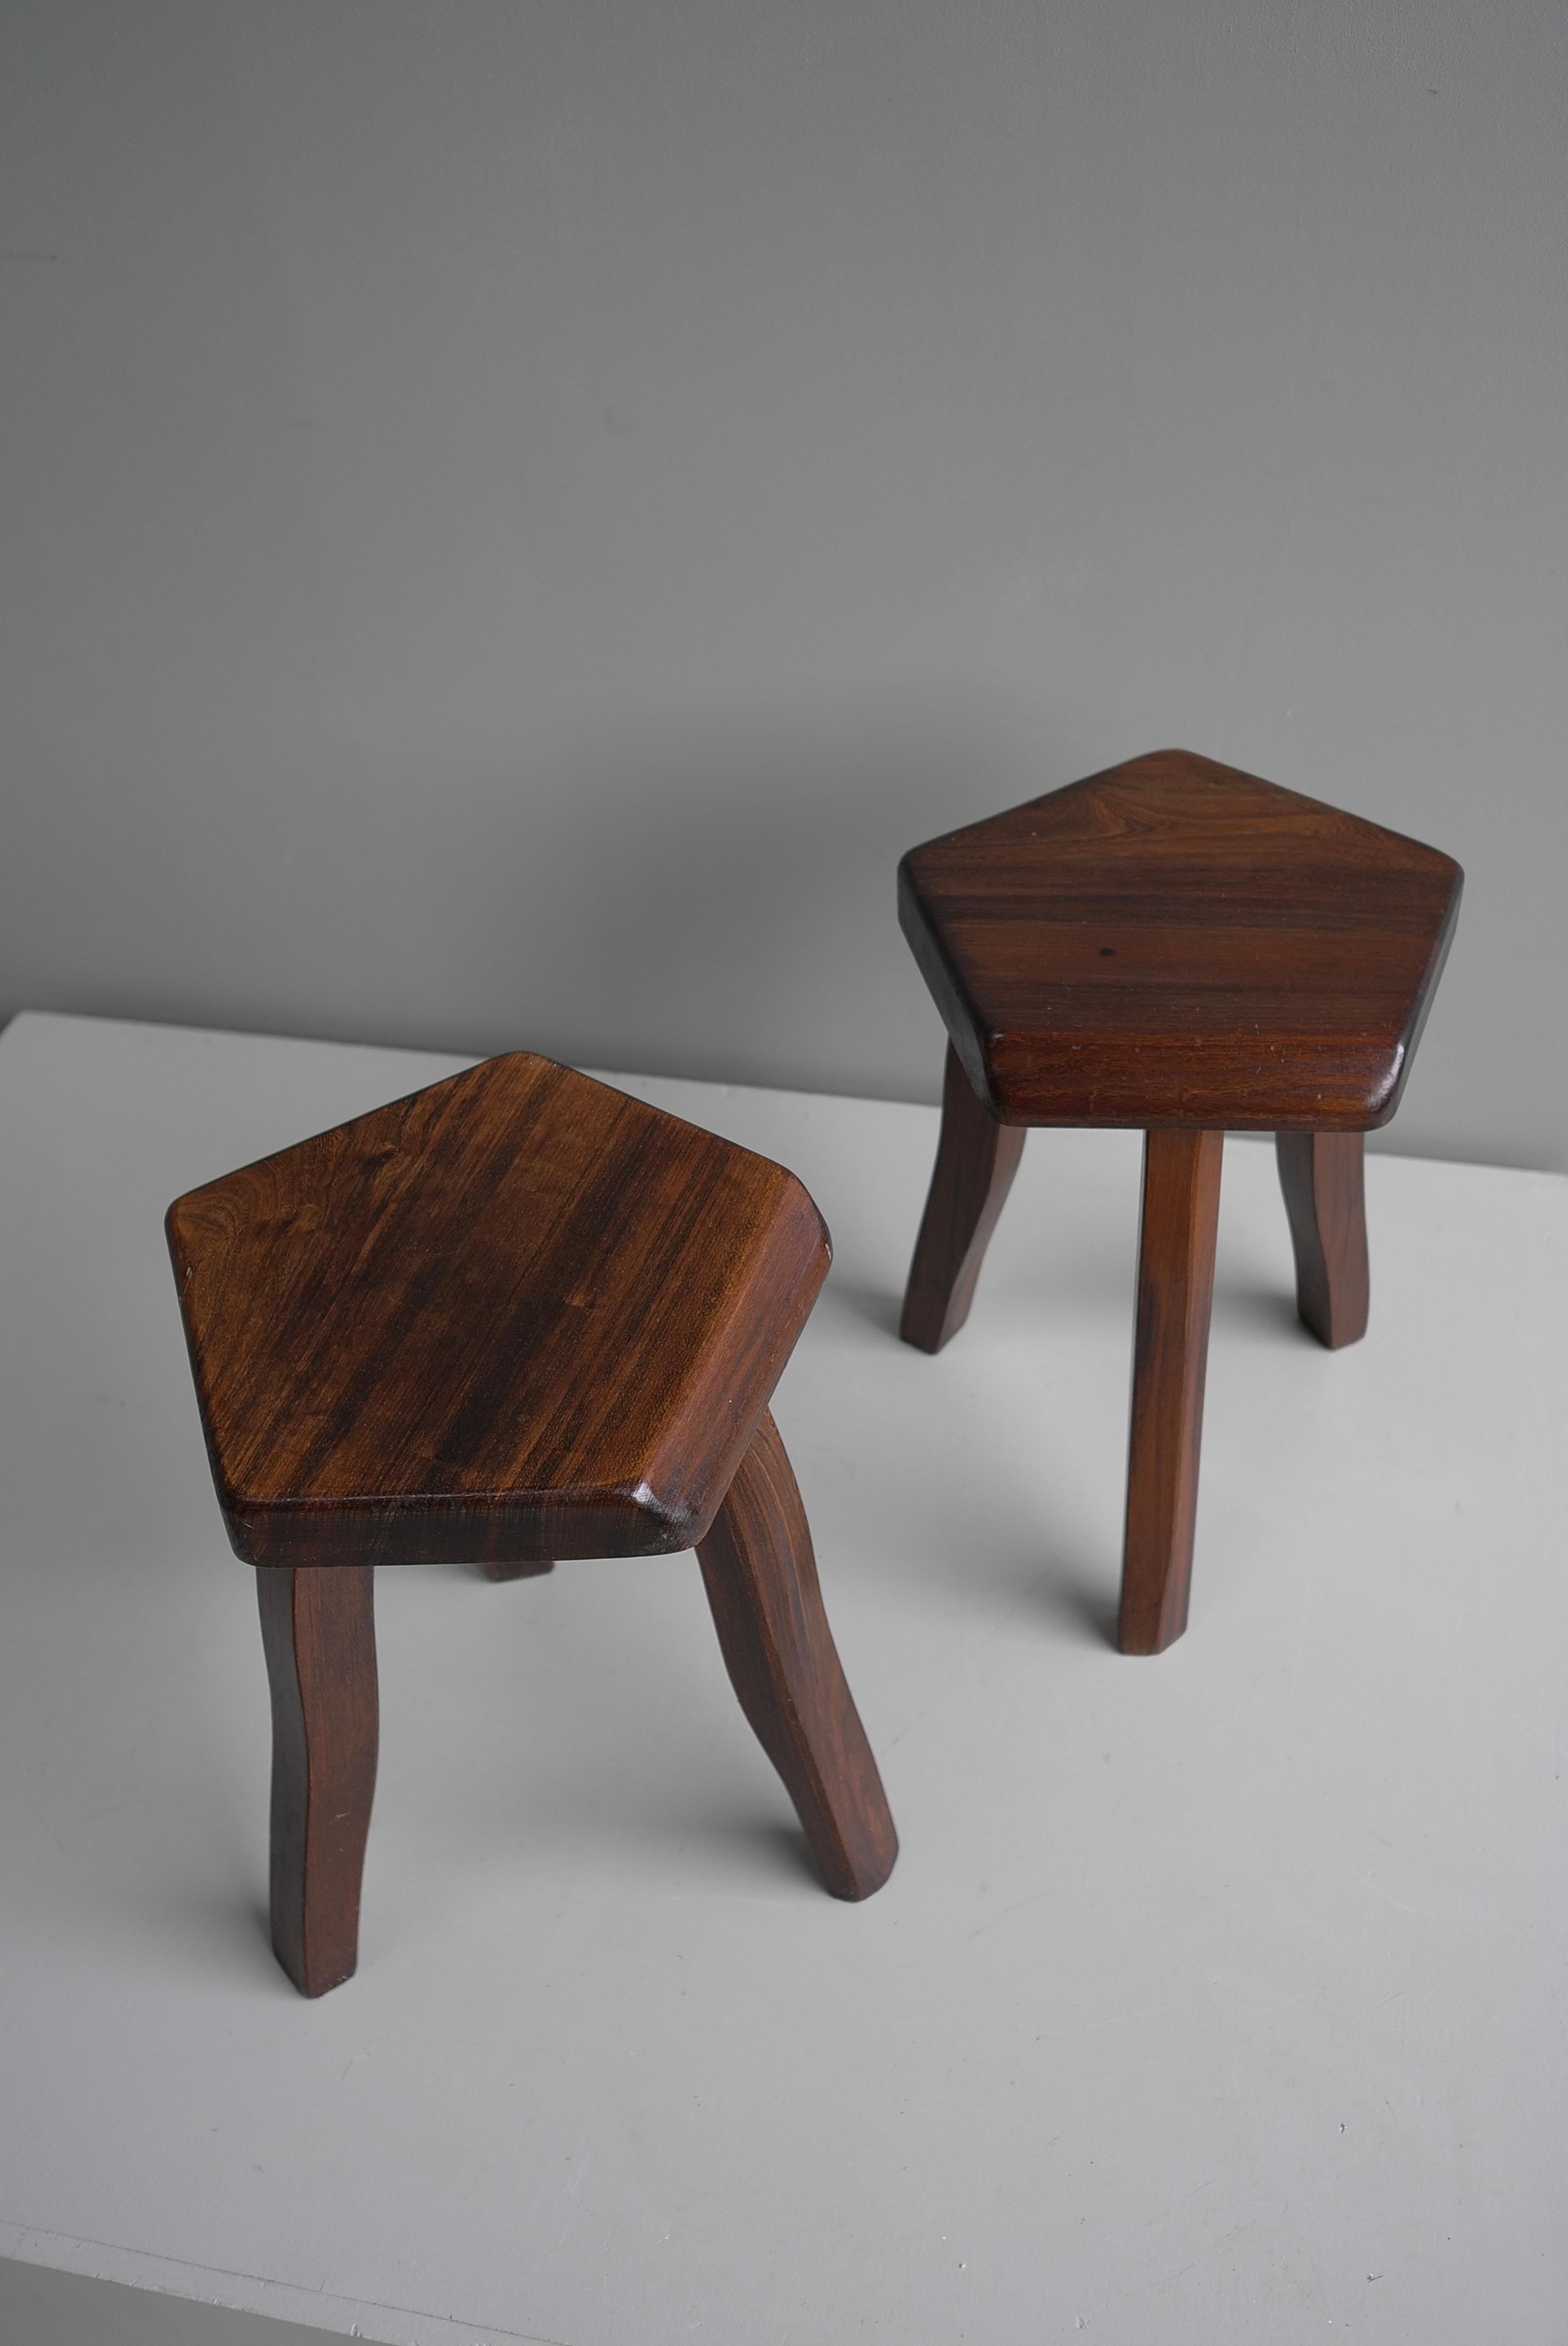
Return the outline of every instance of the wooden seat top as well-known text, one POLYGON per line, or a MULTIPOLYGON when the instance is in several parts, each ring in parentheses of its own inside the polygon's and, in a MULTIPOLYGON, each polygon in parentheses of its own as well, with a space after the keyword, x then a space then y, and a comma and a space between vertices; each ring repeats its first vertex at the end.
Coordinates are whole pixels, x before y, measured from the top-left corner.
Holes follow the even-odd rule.
POLYGON ((694 1545, 719 1506, 827 1272, 830 1246, 819 1212, 799 1180, 779 1166, 547 1059, 518 1053, 483 1065, 192 1191, 170 1207, 167 1225, 208 1443, 232 1545, 250 1563, 541 1562, 554 1557, 667 1552, 694 1545))
POLYGON ((1462 873, 1449 856, 1335 808, 1182 750, 1143 757, 913 849, 900 865, 900 920, 974 1088, 1003 1123, 1254 1128, 1375 1128, 1393 1114, 1457 916, 1462 873))

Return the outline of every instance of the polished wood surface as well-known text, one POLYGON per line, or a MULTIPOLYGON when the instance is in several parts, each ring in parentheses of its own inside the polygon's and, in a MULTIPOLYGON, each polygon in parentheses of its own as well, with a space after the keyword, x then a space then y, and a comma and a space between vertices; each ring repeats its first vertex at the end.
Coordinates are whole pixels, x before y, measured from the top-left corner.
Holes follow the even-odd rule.
POLYGON ((245 1560, 265 1565, 465 1562, 536 1566, 558 1557, 677 1551, 695 1545, 717 1511, 825 1276, 830 1250, 822 1220, 800 1183, 781 1168, 545 1059, 521 1053, 494 1060, 189 1193, 169 1209, 168 1232, 210 1454, 231 1542, 245 1560))
POLYGON ((933 1352, 962 1325, 1017 1160, 1000 1134, 1034 1125, 1127 1126, 1147 1134, 1120 1639, 1126 1652, 1159 1651, 1186 1623, 1223 1130, 1274 1130, 1296 1257, 1298 1314, 1321 1342, 1338 1348, 1364 1333, 1369 1301, 1361 1137, 1394 1113, 1451 938, 1463 880, 1458 864, 1434 849, 1256 777, 1175 749, 1135 760, 913 849, 899 867, 900 920, 950 1035, 938 1158, 905 1297, 901 1334, 933 1352))
POLYGON ((1450 857, 1346 812, 1182 750, 1166 750, 1135 760, 911 850, 900 867, 900 920, 976 1092, 1003 1123, 1259 1129, 1365 1129, 1392 1115, 1456 918, 1462 874, 1450 857))
POLYGON ((1125 1530, 1117 1641, 1125 1654, 1153 1654, 1171 1645, 1186 1626, 1197 1494, 1203 1405, 1213 1287, 1223 1143, 1221 1131, 1153 1131, 1145 1138, 1125 1530))
POLYGON ((322 1994, 355 1970, 361 1870, 375 1777, 378 1706, 372 1586, 376 1564, 478 1561, 494 1581, 550 1573, 557 1557, 662 1553, 696 1545, 725 1660, 743 1708, 794 1800, 830 1890, 864 1898, 885 1880, 898 1849, 881 1784, 831 1641, 800 1496, 767 1403, 829 1267, 827 1230, 801 1184, 781 1168, 553 1063, 522 1053, 487 1064, 190 1193, 169 1209, 168 1231, 214 1475, 232 1545, 255 1565, 274 1720, 270 1910, 278 1959, 304 1994, 322 1994))
POLYGON ((334 1568, 263 1568, 256 1576, 273 1720, 270 1843, 271 1940, 280 1963, 302 1994, 317 1997, 349 1978, 356 1968, 361 1884, 377 1769, 379 1712, 372 1568, 341 1565, 334 1568))
POLYGON ((984 1253, 1016 1173, 1026 1135, 1023 1127, 1001 1126, 980 1100, 950 1043, 945 1062, 942 1127, 935 1167, 906 1289, 900 1331, 902 1341, 934 1354, 967 1321, 984 1253))
POLYGON ((1360 1134, 1282 1133, 1277 1137, 1278 1165, 1295 1250, 1298 1316, 1324 1346, 1334 1350, 1358 1341, 1365 1332, 1369 1318, 1369 1272, 1364 1198, 1364 1142, 1360 1134))
POLYGON ((844 1677, 823 1607, 809 1531, 792 1469, 770 1414, 766 1413, 712 1526, 697 1550, 726 1666, 742 1708, 790 1795, 827 1888, 840 1899, 861 1900, 881 1887, 892 1869, 899 1845, 878 1770, 844 1677))

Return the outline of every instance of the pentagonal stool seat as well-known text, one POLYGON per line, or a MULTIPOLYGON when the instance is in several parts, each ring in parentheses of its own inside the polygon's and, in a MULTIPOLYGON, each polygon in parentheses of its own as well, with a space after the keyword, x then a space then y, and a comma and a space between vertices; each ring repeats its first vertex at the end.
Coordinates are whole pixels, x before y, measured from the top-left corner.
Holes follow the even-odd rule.
POLYGON ((966 1319, 983 1257, 1032 1125, 1140 1127, 1147 1135, 1120 1639, 1125 1651, 1158 1651, 1186 1627, 1223 1131, 1274 1130, 1295 1247, 1301 1319, 1328 1345, 1352 1341, 1365 1331, 1367 1290, 1361 1137, 1394 1114, 1453 929, 1462 876, 1450 857, 1339 810, 1179 750, 1141 758, 911 850, 900 867, 900 919, 951 1038, 938 1162, 905 1297, 904 1340, 934 1352, 966 1319))
POLYGON ((828 1270, 829 1238, 809 1194, 785 1169, 545 1059, 518 1053, 475 1068, 189 1193, 168 1210, 168 1235, 214 1478, 232 1546, 256 1567, 273 1699, 272 1920, 278 1954, 304 1993, 320 1994, 355 1968, 361 1868, 373 1785, 377 1730, 372 1578, 375 1565, 483 1562, 494 1579, 549 1570, 557 1558, 697 1551, 727 1663, 741 1703, 795 1801, 830 1889, 857 1898, 881 1886, 897 1850, 884 1796, 825 1621, 804 1511, 767 1403, 828 1270))

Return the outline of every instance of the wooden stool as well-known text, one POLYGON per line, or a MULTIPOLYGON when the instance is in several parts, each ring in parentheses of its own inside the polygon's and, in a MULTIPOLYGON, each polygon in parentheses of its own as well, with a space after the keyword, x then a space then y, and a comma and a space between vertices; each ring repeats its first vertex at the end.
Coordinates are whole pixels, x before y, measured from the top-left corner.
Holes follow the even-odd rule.
POLYGON ((1296 1257, 1299 1317, 1325 1346, 1347 1345, 1364 1333, 1369 1301, 1361 1136, 1392 1117, 1453 930, 1463 875, 1448 856, 1339 811, 1180 750, 1139 759, 914 849, 900 866, 900 922, 950 1033, 939 1154, 907 1288, 901 1334, 933 1353, 962 1325, 1030 1125, 1134 1127, 1146 1131, 1119 1644, 1125 1653, 1162 1651, 1186 1622, 1224 1129, 1273 1130, 1296 1257))
POLYGON ((189 1193, 168 1209, 168 1230, 213 1472, 231 1545, 257 1571, 273 1719, 270 1898, 273 1947, 298 1988, 316 1996, 351 1974, 379 1735, 372 1571, 378 1565, 483 1562, 494 1579, 549 1571, 556 1558, 662 1554, 696 1546, 727 1668, 742 1708, 793 1800, 829 1891, 859 1900, 886 1881, 898 1849, 881 1780, 830 1635, 800 1495, 767 1404, 827 1272, 830 1243, 801 1183, 778 1166, 545 1059, 520 1053, 490 1062, 189 1193))

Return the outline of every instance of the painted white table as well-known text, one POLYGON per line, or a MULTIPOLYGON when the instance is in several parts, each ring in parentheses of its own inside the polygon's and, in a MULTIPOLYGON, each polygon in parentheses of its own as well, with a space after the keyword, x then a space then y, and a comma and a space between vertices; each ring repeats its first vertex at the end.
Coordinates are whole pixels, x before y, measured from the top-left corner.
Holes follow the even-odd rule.
POLYGON ((263 1929, 269 1716, 250 1576, 226 1550, 202 1450, 159 1221, 175 1192, 451 1070, 435 1057, 28 1015, 0 1037, 0 2270, 5 2346, 215 2346, 285 2335, 254 2316, 393 2341, 548 2340, 567 2346, 1089 2339, 1131 2346, 1560 2339, 1568 2315, 1567 1617, 1559 1447, 1568 1410, 1568 1184, 1553 1177, 1377 1158, 1369 1164, 1374 1320, 1364 1345, 1331 1358, 1296 1330, 1271 1149, 1227 1149, 1191 1629, 1166 1657, 1125 1661, 1107 1645, 1116 1583, 1138 1158, 1136 1137, 1033 1134, 967 1331, 934 1362, 891 1335, 935 1135, 934 1111, 673 1082, 627 1086, 794 1166, 834 1229, 838 1263, 776 1402, 812 1518, 830 1614, 904 1839, 892 1882, 862 1908, 828 1900, 726 1681, 692 1558, 579 1565, 509 1586, 455 1570, 382 1575, 382 1754, 356 1982, 308 2005, 275 1969, 263 1929))

